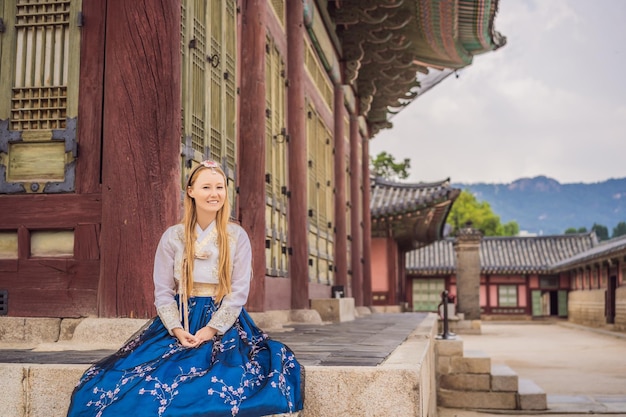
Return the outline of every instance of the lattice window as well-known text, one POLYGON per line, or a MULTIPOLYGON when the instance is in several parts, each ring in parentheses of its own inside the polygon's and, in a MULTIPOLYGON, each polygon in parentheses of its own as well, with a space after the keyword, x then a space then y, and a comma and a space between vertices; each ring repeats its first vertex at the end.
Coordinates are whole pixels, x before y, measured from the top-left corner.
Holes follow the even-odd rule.
POLYGON ((287 242, 287 191, 286 118, 286 93, 284 75, 285 65, 281 55, 272 40, 267 39, 265 76, 266 82, 266 101, 267 117, 265 127, 266 143, 266 273, 270 276, 286 276, 288 267, 287 242))
POLYGON ((498 307, 518 307, 518 298, 517 294, 518 288, 516 285, 498 285, 498 307))
POLYGON ((332 110, 334 99, 334 90, 331 82, 326 72, 320 63, 312 47, 309 42, 305 41, 305 67, 314 84, 317 88, 322 98, 328 109, 332 110))
POLYGON ((414 279, 412 282, 412 291, 413 311, 436 311, 441 298, 440 294, 445 288, 445 280, 437 278, 435 279, 414 279))
POLYGON ((285 0, 271 0, 271 5, 274 12, 278 18, 279 21, 284 28, 285 24, 285 0))
POLYGON ((67 115, 67 86, 70 44, 69 28, 70 10, 70 0, 35 2, 19 0, 16 5, 15 27, 16 31, 16 57, 14 69, 14 85, 12 90, 11 111, 11 130, 48 129, 64 129, 67 115))
POLYGON ((332 137, 330 131, 313 107, 309 104, 307 115, 307 144, 308 166, 308 196, 309 222, 310 280, 325 284, 331 284, 333 280, 334 235, 333 231, 334 219, 334 197, 333 190, 334 186, 332 137))
POLYGON ((191 167, 203 159, 211 158, 221 163, 229 179, 229 192, 234 208, 236 161, 236 47, 237 37, 235 0, 182 0, 181 10, 183 14, 181 19, 182 97, 183 134, 181 146, 183 155, 181 184, 185 183, 191 167))
POLYGON ((3 0, 3 13, 4 32, 0 38, 0 49, 2 60, 0 73, 0 193, 41 192, 70 192, 74 190, 74 159, 76 155, 76 126, 77 122, 80 42, 79 16, 81 0, 3 0))

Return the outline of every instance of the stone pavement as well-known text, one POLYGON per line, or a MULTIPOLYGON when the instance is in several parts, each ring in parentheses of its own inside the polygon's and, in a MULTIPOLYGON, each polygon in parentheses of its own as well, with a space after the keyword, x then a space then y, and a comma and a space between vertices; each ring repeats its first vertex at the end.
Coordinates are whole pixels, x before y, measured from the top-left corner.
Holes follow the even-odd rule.
MULTIPOLYGON (((494 364, 505 363, 522 378, 531 379, 547 393, 548 411, 524 413, 555 417, 576 414, 626 416, 626 333, 612 332, 575 325, 564 321, 540 322, 496 322, 482 321, 482 335, 460 335, 466 350, 479 350, 485 352, 494 364)), ((504 414, 491 411, 480 413, 472 411, 439 408, 439 417, 482 417, 520 414, 508 412, 504 414)))
MULTIPOLYGON (((386 313, 384 314, 374 314, 348 322, 318 325, 304 324, 293 324, 280 331, 268 331, 269 336, 286 344, 293 350, 302 365, 333 366, 375 366, 379 364, 395 350, 420 323, 426 317, 427 313, 386 313)), ((0 363, 78 364, 87 364, 92 363, 115 352, 109 349, 44 351, 14 347, 3 348, 0 342, 0 363)))

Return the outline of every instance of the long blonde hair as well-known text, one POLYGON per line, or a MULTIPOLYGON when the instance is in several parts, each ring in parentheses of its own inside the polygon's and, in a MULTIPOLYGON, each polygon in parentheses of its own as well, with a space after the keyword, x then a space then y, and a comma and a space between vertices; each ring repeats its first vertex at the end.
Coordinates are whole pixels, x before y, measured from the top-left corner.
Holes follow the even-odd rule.
MULTIPOLYGON (((182 223, 184 225, 185 237, 181 282, 187 296, 192 293, 193 285, 193 275, 195 252, 197 214, 195 200, 189 196, 188 189, 192 187, 201 171, 210 169, 219 174, 223 177, 225 187, 227 183, 227 178, 219 163, 208 159, 199 164, 190 174, 184 194, 184 212, 182 223)), ((228 294, 232 291, 232 262, 230 254, 230 247, 227 227, 229 222, 230 214, 230 203, 227 189, 223 206, 217 213, 216 218, 217 244, 219 251, 218 274, 218 288, 216 299, 218 303, 228 294)))

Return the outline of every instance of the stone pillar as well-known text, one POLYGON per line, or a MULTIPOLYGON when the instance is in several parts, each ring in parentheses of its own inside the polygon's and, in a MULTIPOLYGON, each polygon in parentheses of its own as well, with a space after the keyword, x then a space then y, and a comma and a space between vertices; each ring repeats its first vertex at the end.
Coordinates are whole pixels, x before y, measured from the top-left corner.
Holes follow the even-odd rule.
POLYGON ((457 288, 457 306, 458 312, 463 313, 466 319, 471 320, 480 320, 480 275, 481 269, 479 251, 482 233, 469 224, 459 230, 454 246, 456 254, 456 268, 457 272, 456 276, 457 288))

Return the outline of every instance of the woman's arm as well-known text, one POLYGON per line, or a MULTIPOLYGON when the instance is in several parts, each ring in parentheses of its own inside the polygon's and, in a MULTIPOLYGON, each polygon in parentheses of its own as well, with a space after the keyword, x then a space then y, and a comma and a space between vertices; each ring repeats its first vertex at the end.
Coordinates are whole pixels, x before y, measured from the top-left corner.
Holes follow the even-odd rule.
POLYGON ((158 245, 155 255, 153 276, 154 286, 155 305, 160 318, 170 335, 174 335, 173 329, 178 328, 182 328, 179 309, 175 300, 176 290, 176 283, 174 277, 174 270, 175 254, 176 250, 174 241, 175 235, 175 228, 169 228, 163 234, 158 245))
POLYGON ((216 334, 223 334, 234 324, 248 298, 252 273, 252 254, 250 241, 248 236, 243 228, 237 226, 238 232, 237 241, 234 249, 232 283, 231 281, 232 292, 224 297, 220 306, 211 319, 207 326, 216 330, 216 334))

